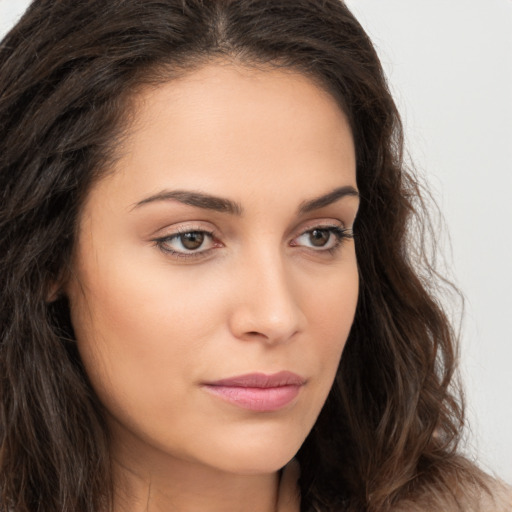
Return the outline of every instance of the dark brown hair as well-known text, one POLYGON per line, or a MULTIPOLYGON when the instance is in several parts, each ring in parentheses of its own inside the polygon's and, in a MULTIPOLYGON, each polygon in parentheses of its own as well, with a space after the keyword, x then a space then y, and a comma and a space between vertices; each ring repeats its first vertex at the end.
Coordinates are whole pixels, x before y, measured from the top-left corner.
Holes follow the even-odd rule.
POLYGON ((360 295, 355 319, 335 383, 319 419, 297 455, 301 465, 301 511, 386 511, 405 500, 418 501, 427 496, 450 495, 454 481, 478 480, 478 471, 455 452, 464 420, 461 404, 450 387, 455 370, 456 346, 452 329, 434 294, 437 275, 429 264, 413 258, 410 220, 417 219, 421 230, 427 226, 417 181, 402 163, 402 128, 375 50, 363 29, 340 0, 36 0, 0 45, 0 506, 1 512, 96 512, 110 509, 112 492, 108 436, 100 407, 76 352, 65 296, 48 303, 49 287, 69 265, 81 204, 93 180, 109 167, 127 121, 129 99, 140 84, 163 82, 218 57, 250 66, 274 66, 297 70, 312 78, 336 98, 349 119, 355 139, 361 205, 355 227, 356 246, 360 275, 360 295))

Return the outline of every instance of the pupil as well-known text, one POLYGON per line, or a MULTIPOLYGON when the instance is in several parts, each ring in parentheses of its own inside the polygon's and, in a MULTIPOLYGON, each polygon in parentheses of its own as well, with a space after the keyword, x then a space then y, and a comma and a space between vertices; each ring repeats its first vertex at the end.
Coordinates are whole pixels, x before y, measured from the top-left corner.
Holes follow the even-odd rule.
POLYGON ((326 230, 314 229, 310 234, 310 238, 312 245, 317 246, 315 247, 320 247, 324 246, 328 242, 330 233, 326 230))
POLYGON ((198 232, 188 232, 180 235, 181 242, 186 249, 191 250, 198 249, 202 244, 204 240, 204 233, 198 232))

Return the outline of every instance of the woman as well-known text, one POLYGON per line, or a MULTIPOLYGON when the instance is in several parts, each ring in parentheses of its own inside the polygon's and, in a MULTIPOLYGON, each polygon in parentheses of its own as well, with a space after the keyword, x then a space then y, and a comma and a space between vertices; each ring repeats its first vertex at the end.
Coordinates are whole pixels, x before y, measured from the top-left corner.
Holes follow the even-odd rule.
POLYGON ((415 260, 409 226, 413 217, 424 227, 419 185, 403 166, 400 121, 370 40, 340 1, 88 0, 36 0, 0 46, 1 190, 0 230, 1 356, 1 510, 34 511, 238 510, 269 511, 508 510, 506 492, 456 452, 463 422, 463 407, 452 386, 456 359, 455 336, 427 281, 435 277, 434 269, 415 260))

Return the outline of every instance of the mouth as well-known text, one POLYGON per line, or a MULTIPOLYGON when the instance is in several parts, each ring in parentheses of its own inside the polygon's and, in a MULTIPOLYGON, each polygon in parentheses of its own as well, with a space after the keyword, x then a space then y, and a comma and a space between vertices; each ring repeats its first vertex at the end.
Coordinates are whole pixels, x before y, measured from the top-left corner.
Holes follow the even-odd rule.
POLYGON ((205 390, 219 398, 241 408, 261 412, 270 412, 279 410, 290 404, 298 395, 306 382, 304 378, 291 372, 285 371, 269 375, 261 373, 255 373, 209 382, 202 384, 205 390))

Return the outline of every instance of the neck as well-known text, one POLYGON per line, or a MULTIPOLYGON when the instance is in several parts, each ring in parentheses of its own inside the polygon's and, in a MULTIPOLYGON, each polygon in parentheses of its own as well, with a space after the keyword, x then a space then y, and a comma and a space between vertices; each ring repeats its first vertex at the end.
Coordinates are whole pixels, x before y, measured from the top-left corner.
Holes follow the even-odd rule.
POLYGON ((299 475, 299 467, 295 460, 288 464, 283 471, 267 470, 257 466, 238 471, 235 461, 220 460, 218 464, 213 465, 183 456, 178 453, 174 455, 149 444, 125 429, 120 433, 116 422, 111 422, 111 440, 112 472, 114 491, 113 512, 298 512, 300 508, 297 480, 299 475))
POLYGON ((227 512, 276 512, 279 480, 278 473, 263 475, 239 475, 219 472, 213 469, 205 468, 191 462, 185 463, 182 460, 179 464, 169 465, 165 471, 152 471, 143 473, 115 462, 114 466, 115 498, 114 512, 137 512, 141 510, 149 512, 227 512))
POLYGON ((172 456, 155 448, 150 448, 146 445, 143 450, 137 442, 112 444, 114 495, 114 512, 227 512, 276 512, 280 477, 279 472, 242 474, 226 471, 195 461, 172 456))

